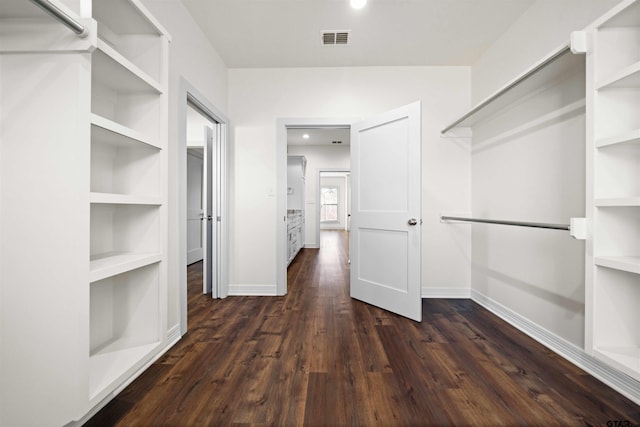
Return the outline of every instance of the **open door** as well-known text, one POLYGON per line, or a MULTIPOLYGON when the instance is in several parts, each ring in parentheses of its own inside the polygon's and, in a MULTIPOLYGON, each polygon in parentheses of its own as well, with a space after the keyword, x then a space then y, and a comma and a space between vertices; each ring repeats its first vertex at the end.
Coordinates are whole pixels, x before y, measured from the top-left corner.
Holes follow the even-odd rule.
POLYGON ((351 132, 351 151, 352 209, 350 242, 351 260, 350 289, 351 297, 417 321, 422 321, 421 304, 421 103, 417 102, 353 125, 351 132))

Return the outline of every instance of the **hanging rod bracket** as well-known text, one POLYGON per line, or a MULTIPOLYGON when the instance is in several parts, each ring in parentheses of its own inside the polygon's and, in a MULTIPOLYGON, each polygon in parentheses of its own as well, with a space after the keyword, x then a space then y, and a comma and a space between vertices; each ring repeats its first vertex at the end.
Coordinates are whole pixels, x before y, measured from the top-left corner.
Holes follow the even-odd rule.
POLYGON ((588 231, 587 222, 587 218, 570 218, 570 233, 572 237, 578 240, 587 240, 587 229, 588 231))

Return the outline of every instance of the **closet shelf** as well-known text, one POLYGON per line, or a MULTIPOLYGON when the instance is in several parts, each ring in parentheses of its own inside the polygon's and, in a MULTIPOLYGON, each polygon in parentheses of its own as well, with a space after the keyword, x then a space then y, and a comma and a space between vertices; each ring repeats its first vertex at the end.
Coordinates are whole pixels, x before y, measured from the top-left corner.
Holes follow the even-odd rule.
POLYGON ((112 30, 120 34, 138 34, 163 35, 171 40, 167 31, 150 13, 142 4, 139 0, 93 0, 92 13, 94 18, 100 23, 104 23, 112 30))
POLYGON ((98 39, 97 48, 93 54, 93 62, 92 67, 95 78, 104 85, 121 91, 124 90, 130 92, 150 92, 158 94, 163 94, 163 89, 162 85, 131 62, 102 40, 98 39))
POLYGON ((596 85, 596 89, 601 90, 611 88, 640 88, 640 62, 637 62, 619 71, 600 81, 596 85))
POLYGON ((609 268, 623 271, 631 273, 640 274, 640 256, 635 257, 629 256, 601 256, 599 257, 595 257, 594 261, 596 265, 609 268))
POLYGON ((90 195, 90 202, 96 204, 116 204, 139 205, 147 205, 158 206, 162 205, 162 199, 157 196, 145 196, 121 194, 91 192, 90 195))
POLYGON ((572 55, 568 45, 563 45, 562 47, 553 51, 548 55, 520 76, 481 102, 442 130, 441 135, 457 127, 469 127, 501 111, 510 105, 520 100, 528 94, 548 85, 557 80, 565 77, 570 69, 580 66, 584 66, 585 60, 583 55, 572 55))
POLYGON ((90 356, 90 362, 89 391, 91 399, 110 387, 131 369, 142 360, 148 358, 156 349, 160 343, 159 341, 148 343, 140 343, 130 338, 121 338, 111 342, 90 356))
POLYGON ((628 143, 633 144, 640 143, 640 129, 634 129, 634 130, 626 132, 603 138, 600 138, 595 141, 596 148, 601 148, 614 145, 628 143))
POLYGON ((121 252, 108 252, 90 256, 90 274, 89 281, 94 282, 123 273, 139 268, 156 263, 161 261, 162 257, 161 253, 143 253, 121 252))
POLYGON ((598 198, 594 200, 595 206, 600 207, 629 207, 640 206, 640 197, 622 197, 618 198, 598 198))
POLYGON ((163 149, 160 145, 150 138, 142 133, 108 119, 99 115, 91 113, 92 137, 101 141, 116 145, 122 145, 142 143, 159 149, 163 149))

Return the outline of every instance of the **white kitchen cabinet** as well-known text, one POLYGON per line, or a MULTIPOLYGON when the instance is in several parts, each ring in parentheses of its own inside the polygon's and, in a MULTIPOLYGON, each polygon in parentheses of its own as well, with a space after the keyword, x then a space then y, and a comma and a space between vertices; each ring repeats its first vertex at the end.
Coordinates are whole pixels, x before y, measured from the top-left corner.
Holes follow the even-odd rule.
POLYGON ((306 183, 305 179, 306 169, 306 158, 303 156, 292 156, 288 156, 287 175, 288 196, 287 197, 287 231, 288 253, 288 263, 291 263, 299 251, 304 247, 305 237, 305 206, 306 200, 305 189, 306 183))

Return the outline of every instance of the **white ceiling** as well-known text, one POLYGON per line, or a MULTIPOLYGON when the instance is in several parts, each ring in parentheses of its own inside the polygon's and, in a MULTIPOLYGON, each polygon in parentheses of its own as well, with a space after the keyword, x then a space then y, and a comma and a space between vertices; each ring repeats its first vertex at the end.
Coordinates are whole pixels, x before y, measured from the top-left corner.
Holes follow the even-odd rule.
POLYGON ((346 146, 350 145, 350 128, 315 127, 317 128, 293 128, 287 129, 287 145, 317 146, 319 145, 332 146, 346 146), (340 141, 340 143, 333 143, 333 141, 340 141), (308 138, 302 136, 306 134, 308 138))
POLYGON ((421 65, 472 65, 487 48, 532 4, 535 0, 370 0, 363 10, 353 10, 346 0, 181 0, 229 68, 276 67, 374 66, 421 65), (326 30, 351 30, 349 46, 322 46, 320 33, 326 30))

